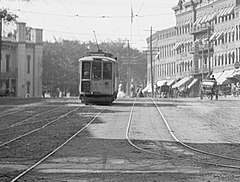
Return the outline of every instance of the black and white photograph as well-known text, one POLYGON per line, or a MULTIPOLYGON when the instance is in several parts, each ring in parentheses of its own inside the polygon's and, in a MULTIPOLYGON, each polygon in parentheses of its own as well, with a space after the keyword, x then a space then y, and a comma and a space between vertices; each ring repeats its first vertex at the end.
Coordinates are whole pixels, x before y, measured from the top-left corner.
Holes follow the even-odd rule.
POLYGON ((240 0, 0 0, 0 182, 236 182, 240 181, 240 0))

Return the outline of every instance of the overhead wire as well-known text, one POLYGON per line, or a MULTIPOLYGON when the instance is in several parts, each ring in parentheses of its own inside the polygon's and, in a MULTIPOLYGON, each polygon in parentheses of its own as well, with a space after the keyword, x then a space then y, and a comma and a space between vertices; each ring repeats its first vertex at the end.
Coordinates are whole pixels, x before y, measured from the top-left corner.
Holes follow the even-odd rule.
MULTIPOLYGON (((131 15, 125 16, 126 15, 121 16, 109 15, 99 15, 93 16, 84 14, 84 15, 72 12, 62 1, 58 0, 57 0, 60 5, 65 9, 68 14, 61 14, 47 13, 36 11, 31 11, 21 10, 20 8, 14 11, 18 11, 20 13, 25 14, 25 17, 27 17, 26 14, 37 14, 43 16, 57 16, 61 17, 78 18, 82 21, 79 21, 89 30, 91 30, 89 34, 87 33, 72 32, 66 31, 62 31, 50 29, 43 29, 46 31, 50 32, 54 32, 79 35, 92 35, 92 33, 93 29, 81 19, 84 19, 88 18, 99 19, 115 19, 120 18, 127 19, 131 18, 131 15)), ((146 4, 145 5, 146 0, 144 0, 141 2, 139 9, 139 10, 137 14, 134 14, 134 18, 136 19, 136 23, 139 30, 139 18, 145 18, 153 16, 162 16, 171 14, 173 13, 164 13, 154 14, 150 15, 150 14, 147 15, 141 14, 141 12, 143 8, 146 4)), ((98 34, 101 35, 108 35, 115 36, 114 34, 98 34)), ((136 37, 141 36, 139 32, 139 35, 135 34, 133 35, 131 35, 136 37)), ((116 34, 116 36, 126 36, 128 35, 124 35, 116 34)), ((119 1, 118 3, 123 3, 119 1)), ((30 19, 29 17, 26 19, 30 19)), ((1 1, 0 1, 1 3, 3 2, 1 1)), ((31 20, 32 22, 34 21, 32 20, 31 20)))
MULTIPOLYGON (((70 13, 70 15, 73 15, 72 11, 70 11, 60 0, 56 0, 62 5, 62 7, 70 13)), ((91 26, 88 25, 80 19, 82 24, 90 30, 93 31, 93 29, 89 27, 91 26)), ((75 16, 78 17, 80 16, 75 16)))

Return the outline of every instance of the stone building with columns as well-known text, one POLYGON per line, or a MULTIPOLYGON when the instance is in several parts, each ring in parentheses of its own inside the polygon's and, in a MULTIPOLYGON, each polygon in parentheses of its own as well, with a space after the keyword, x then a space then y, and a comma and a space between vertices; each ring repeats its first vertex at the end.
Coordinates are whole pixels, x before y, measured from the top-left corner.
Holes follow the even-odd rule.
MULTIPOLYGON (((173 83, 172 81, 179 82, 172 85, 174 87, 190 88, 193 96, 198 96, 199 82, 207 76, 213 74, 217 80, 219 85, 226 83, 230 83, 229 77, 238 78, 237 71, 233 66, 240 61, 240 25, 239 21, 240 15, 240 0, 179 0, 178 4, 172 8, 175 13, 176 21, 176 25, 170 28, 155 32, 152 37, 152 44, 154 41, 153 57, 154 83, 160 82, 163 80, 173 83)), ((150 56, 148 56, 148 83, 150 83, 150 56)), ((150 39, 147 38, 148 49, 150 46, 150 39)))
POLYGON ((26 23, 18 22, 16 31, 14 35, 10 34, 6 37, 2 37, 2 54, 0 76, 0 88, 1 92, 7 91, 12 93, 11 95, 18 97, 25 97, 27 92, 30 97, 42 97, 42 62, 43 40, 42 29, 38 29, 26 27, 26 23))

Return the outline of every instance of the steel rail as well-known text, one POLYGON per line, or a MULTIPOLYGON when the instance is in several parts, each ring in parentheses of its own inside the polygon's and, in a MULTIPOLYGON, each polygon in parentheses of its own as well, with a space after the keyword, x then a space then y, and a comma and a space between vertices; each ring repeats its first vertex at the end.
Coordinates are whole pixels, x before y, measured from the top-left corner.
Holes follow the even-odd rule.
POLYGON ((135 97, 133 104, 131 108, 129 117, 128 122, 127 128, 126 131, 125 137, 129 144, 135 148, 141 151, 153 154, 160 155, 160 153, 151 151, 149 150, 144 149, 136 145, 131 141, 130 136, 130 131, 132 120, 134 107, 135 105, 136 99, 135 97))
POLYGON ((30 107, 35 105, 30 104, 26 104, 28 105, 24 105, 24 106, 19 108, 18 110, 7 113, 0 114, 0 117, 2 117, 16 113, 24 110, 25 107, 26 108, 30 108, 30 107), (23 107, 24 107, 24 108, 23 108, 23 107))
MULTIPOLYGON (((153 102, 165 124, 167 127, 168 131, 172 137, 176 142, 189 149, 196 152, 211 156, 225 159, 239 161, 240 159, 232 158, 215 154, 200 150, 196 148, 190 146, 181 141, 175 136, 168 123, 166 119, 161 111, 154 100, 154 99, 151 98, 153 102)), ((128 124, 126 132, 126 138, 129 144, 135 148, 141 151, 146 152, 152 154, 160 155, 163 156, 160 153, 144 149, 136 145, 131 141, 130 136, 130 129, 132 121, 133 113, 134 108, 136 99, 135 98, 130 112, 130 113, 128 121, 128 124)), ((196 159, 196 162, 214 166, 229 168, 240 169, 240 166, 227 165, 223 164, 214 163, 197 161, 196 159)))
POLYGON ((49 110, 45 111, 42 112, 29 117, 29 118, 24 119, 20 121, 10 125, 4 128, 0 129, 0 131, 3 130, 13 127, 17 125, 20 125, 26 121, 27 121, 40 115, 53 111, 58 109, 64 106, 58 106, 60 107, 53 108, 49 110))
POLYGON ((74 134, 66 140, 66 141, 56 148, 51 152, 47 155, 45 156, 34 164, 25 170, 9 182, 14 182, 16 181, 30 171, 36 167, 48 158, 54 154, 69 142, 74 138, 86 128, 97 118, 100 114, 108 108, 109 107, 107 107, 103 109, 96 114, 84 127, 79 130, 74 134))
POLYGON ((23 111, 23 109, 18 109, 20 110, 13 111, 9 113, 5 113, 0 115, 0 117, 2 117, 16 113, 21 112, 19 111, 23 111))
MULTIPOLYGON (((159 108, 154 100, 152 98, 152 100, 156 107, 165 124, 166 125, 169 132, 175 141, 185 147, 193 151, 207 155, 220 158, 225 159, 231 160, 240 161, 240 159, 236 158, 229 157, 216 154, 212 153, 197 149, 198 148, 192 147, 181 141, 177 138, 174 134, 167 121, 162 112, 159 108)), ((240 166, 227 165, 223 164, 212 163, 208 163, 204 162, 204 164, 212 165, 217 166, 231 168, 240 169, 240 166)))
POLYGON ((8 141, 1 144, 0 143, 0 147, 2 147, 10 143, 22 138, 38 131, 42 129, 43 129, 49 125, 53 124, 53 123, 62 118, 65 117, 73 112, 74 112, 80 108, 80 107, 76 108, 75 109, 68 112, 64 114, 53 120, 42 126, 31 131, 21 135, 8 141))

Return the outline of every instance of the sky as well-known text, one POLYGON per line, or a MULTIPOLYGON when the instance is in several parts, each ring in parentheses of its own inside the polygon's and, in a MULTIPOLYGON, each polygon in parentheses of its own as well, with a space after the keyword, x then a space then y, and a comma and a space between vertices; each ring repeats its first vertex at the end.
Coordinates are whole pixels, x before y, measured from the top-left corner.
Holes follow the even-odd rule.
POLYGON ((147 48, 146 38, 150 36, 150 26, 154 32, 171 27, 175 25, 175 15, 172 7, 176 6, 179 0, 30 0, 28 3, 20 0, 0 0, 0 7, 6 8, 11 12, 18 15, 18 21, 22 22, 26 22, 27 26, 35 28, 39 28, 43 29, 43 41, 51 41, 64 39, 73 40, 78 40, 82 42, 94 41, 99 43, 104 42, 123 40, 129 41, 131 47, 141 50, 146 50, 147 48), (131 20, 131 13, 133 17, 131 20))

